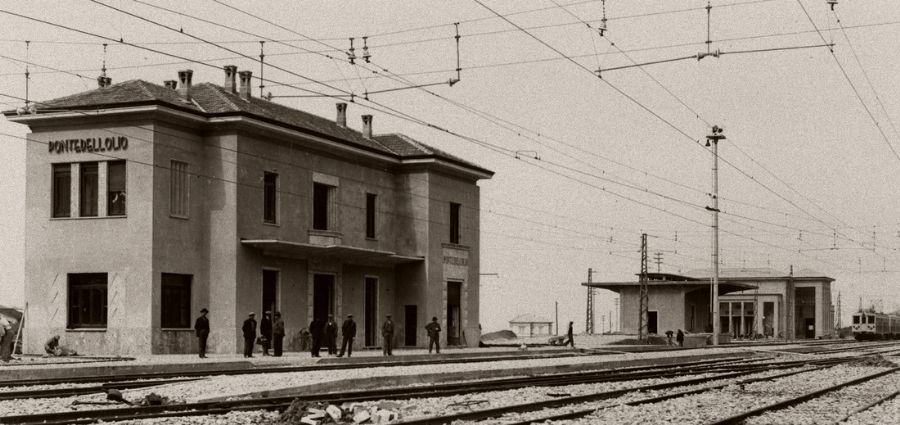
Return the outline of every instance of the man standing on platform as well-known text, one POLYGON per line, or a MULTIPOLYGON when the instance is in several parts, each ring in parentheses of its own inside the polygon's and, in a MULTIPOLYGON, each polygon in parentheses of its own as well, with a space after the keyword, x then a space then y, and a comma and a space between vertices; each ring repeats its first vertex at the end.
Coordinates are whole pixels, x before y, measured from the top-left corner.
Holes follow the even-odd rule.
POLYGON ((196 319, 194 328, 199 341, 199 358, 206 358, 207 342, 210 331, 209 321, 207 317, 208 311, 205 307, 200 310, 201 315, 196 319))
POLYGON ((12 352, 16 337, 13 322, 9 322, 4 316, 0 315, 0 359, 4 362, 9 362, 12 358, 12 352))
POLYGON ((334 316, 329 314, 328 318, 328 322, 326 323, 324 332, 325 338, 325 342, 327 345, 329 355, 336 355, 337 353, 336 341, 337 335, 337 326, 334 320, 334 316))
POLYGON ((312 342, 311 347, 311 357, 320 357, 319 353, 322 343, 323 334, 324 328, 324 324, 319 318, 314 318, 310 324, 309 328, 311 335, 312 342))
POLYGON ((342 357, 346 351, 348 357, 351 357, 353 341, 356 334, 356 325, 353 319, 353 314, 348 314, 346 319, 342 325, 342 345, 338 357, 342 357))
POLYGON ((257 323, 255 319, 255 312, 250 312, 247 319, 243 323, 242 329, 244 341, 244 358, 251 358, 256 337, 256 331, 257 323))
POLYGON ((260 322, 260 330, 261 338, 260 344, 263 349, 262 356, 269 356, 269 347, 270 349, 273 333, 273 327, 271 315, 271 311, 265 311, 262 319, 260 322))
POLYGON ((440 350, 439 336, 441 329, 437 317, 433 317, 432 322, 425 326, 429 339, 429 354, 431 353, 432 347, 436 347, 436 353, 439 354, 440 350))
POLYGON ((281 313, 276 311, 274 314, 273 333, 273 338, 274 356, 278 357, 282 356, 283 348, 283 341, 285 334, 285 327, 284 322, 281 316, 281 313))
POLYGON ((575 322, 570 321, 569 324, 568 328, 567 335, 568 340, 566 345, 570 345, 573 348, 575 348, 574 342, 573 327, 573 323, 575 322))
POLYGON ((394 325, 391 318, 391 315, 386 315, 386 319, 384 323, 382 328, 383 344, 383 354, 386 356, 392 356, 392 346, 394 331, 394 325))

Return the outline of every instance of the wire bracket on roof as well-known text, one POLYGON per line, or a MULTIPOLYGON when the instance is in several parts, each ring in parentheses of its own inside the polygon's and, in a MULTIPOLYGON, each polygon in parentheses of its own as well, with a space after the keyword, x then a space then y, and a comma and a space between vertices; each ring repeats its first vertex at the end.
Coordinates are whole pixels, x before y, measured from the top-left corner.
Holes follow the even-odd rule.
POLYGON ((265 41, 260 41, 260 56, 259 54, 260 62, 260 83, 259 87, 260 91, 260 97, 265 98, 264 91, 264 86, 265 88, 263 75, 264 67, 264 45, 265 41))
POLYGON ((354 38, 350 37, 349 39, 350 43, 350 47, 347 53, 350 64, 355 64, 355 59, 356 61, 357 57, 355 54, 354 42, 354 38))
POLYGON ((103 55, 101 71, 101 75, 102 77, 106 77, 106 73, 107 69, 106 66, 107 52, 107 48, 108 44, 107 43, 103 43, 103 55))
POLYGON ((708 3, 706 7, 707 15, 707 38, 705 42, 707 46, 707 54, 709 54, 711 49, 711 29, 710 31, 711 23, 710 25, 711 17, 711 10, 712 8, 710 0, 708 0, 708 3))
POLYGON ((371 56, 369 52, 369 49, 367 45, 367 40, 368 36, 363 36, 365 37, 362 37, 364 43, 363 50, 363 54, 362 56, 366 63, 370 63, 370 60, 371 56))
POLYGON ((602 0, 602 18, 598 27, 599 34, 602 38, 603 37, 605 32, 608 30, 606 13, 605 0, 602 0))
POLYGON ((455 80, 451 78, 448 82, 451 87, 455 84, 461 80, 460 50, 460 39, 461 37, 459 33, 459 22, 454 22, 455 30, 455 35, 454 37, 456 45, 456 70, 457 76, 455 80))
POLYGON ((832 11, 836 10, 833 8, 838 4, 838 0, 826 0, 826 2, 830 7, 831 11, 832 11))

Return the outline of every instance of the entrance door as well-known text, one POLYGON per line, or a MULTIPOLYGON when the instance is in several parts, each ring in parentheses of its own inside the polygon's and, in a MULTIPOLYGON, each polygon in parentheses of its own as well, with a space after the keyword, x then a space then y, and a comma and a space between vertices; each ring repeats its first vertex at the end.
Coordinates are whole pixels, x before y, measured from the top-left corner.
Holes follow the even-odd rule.
POLYGON ((378 282, 377 278, 366 277, 365 280, 365 309, 364 313, 365 327, 365 346, 369 347, 373 347, 378 345, 377 341, 378 329, 377 325, 378 321, 377 304, 378 296, 378 282))
POLYGON ((278 306, 277 293, 279 277, 279 272, 276 270, 263 270, 262 283, 262 307, 259 317, 263 316, 262 312, 269 311, 273 312, 277 311, 278 306))
POLYGON ((815 338, 815 318, 806 318, 804 321, 805 338, 811 339, 815 338))
POLYGON ((417 321, 417 305, 405 305, 405 333, 404 344, 407 346, 416 346, 417 344, 416 339, 418 326, 417 321))
POLYGON ((328 316, 334 314, 334 282, 335 278, 333 275, 319 274, 314 274, 313 313, 313 317, 323 322, 327 322, 328 316))
POLYGON ((460 311, 461 289, 461 282, 447 282, 447 345, 460 345, 460 338, 461 334, 460 325, 460 311))
POLYGON ((657 319, 657 311, 648 311, 648 334, 658 334, 657 319))

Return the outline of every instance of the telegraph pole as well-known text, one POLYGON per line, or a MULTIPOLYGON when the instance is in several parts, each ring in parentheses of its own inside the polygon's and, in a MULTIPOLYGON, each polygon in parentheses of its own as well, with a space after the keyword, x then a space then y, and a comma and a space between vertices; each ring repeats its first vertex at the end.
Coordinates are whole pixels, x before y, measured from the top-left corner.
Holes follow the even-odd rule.
POLYGON ((621 315, 619 309, 619 301, 620 303, 619 297, 615 297, 614 300, 614 307, 616 319, 616 330, 618 331, 621 325, 620 320, 621 322, 621 315))
POLYGON ((707 146, 711 145, 712 159, 712 189, 711 193, 712 203, 712 207, 706 207, 712 214, 712 253, 711 258, 713 273, 711 281, 712 301, 712 316, 713 327, 712 342, 714 346, 719 345, 719 338, 720 326, 718 294, 719 264, 719 232, 718 215, 719 211, 718 206, 718 162, 717 145, 720 140, 724 140, 727 138, 722 134, 723 129, 715 125, 711 128, 711 132, 707 137, 707 146))
MULTIPOLYGON (((588 286, 587 291, 586 321, 585 333, 589 335, 594 333, 594 329, 593 298, 594 294, 593 287, 588 286)), ((593 272, 592 268, 588 268, 588 284, 592 283, 592 276, 593 272)))
POLYGON ((655 261, 657 266, 657 273, 661 273, 661 265, 662 261, 663 253, 659 251, 657 251, 654 256, 655 261))
POLYGON ((558 318, 558 301, 555 301, 555 322, 556 324, 555 335, 558 336, 558 323, 559 325, 558 318))
POLYGON ((647 336, 648 320, 648 284, 647 261, 647 234, 645 233, 641 235, 641 267, 639 283, 640 283, 640 301, 639 324, 639 341, 646 342, 648 335, 647 336))

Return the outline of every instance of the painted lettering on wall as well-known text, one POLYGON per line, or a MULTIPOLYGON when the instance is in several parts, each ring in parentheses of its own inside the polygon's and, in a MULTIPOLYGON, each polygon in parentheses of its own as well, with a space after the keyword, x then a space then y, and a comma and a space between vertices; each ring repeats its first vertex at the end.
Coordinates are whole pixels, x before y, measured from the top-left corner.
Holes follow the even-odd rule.
POLYGON ((443 264, 447 264, 461 266, 467 266, 467 258, 463 258, 450 256, 444 256, 443 259, 443 264))
POLYGON ((117 137, 69 139, 52 141, 48 143, 49 153, 85 153, 115 151, 126 150, 128 146, 128 138, 123 136, 117 137))

